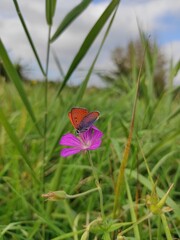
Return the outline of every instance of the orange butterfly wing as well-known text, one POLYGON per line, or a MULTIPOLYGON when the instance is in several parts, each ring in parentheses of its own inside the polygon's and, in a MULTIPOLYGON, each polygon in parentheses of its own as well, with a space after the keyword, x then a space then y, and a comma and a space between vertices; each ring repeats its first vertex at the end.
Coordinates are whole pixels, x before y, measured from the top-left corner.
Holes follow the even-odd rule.
POLYGON ((89 111, 87 109, 83 108, 72 108, 70 112, 69 111, 68 116, 71 122, 75 129, 79 129, 78 128, 80 124, 84 118, 84 117, 88 115, 89 111))

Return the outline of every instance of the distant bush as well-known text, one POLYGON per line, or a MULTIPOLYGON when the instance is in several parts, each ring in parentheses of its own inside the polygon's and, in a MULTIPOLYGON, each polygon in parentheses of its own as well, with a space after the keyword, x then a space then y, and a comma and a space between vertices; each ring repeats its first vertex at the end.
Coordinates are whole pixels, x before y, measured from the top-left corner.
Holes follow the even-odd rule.
MULTIPOLYGON (((100 74, 100 77, 107 83, 118 88, 122 91, 127 91, 132 88, 132 86, 136 80, 139 69, 144 57, 144 50, 146 45, 147 45, 145 57, 145 62, 143 68, 142 76, 144 76, 145 80, 144 85, 148 85, 146 81, 150 80, 153 82, 153 86, 156 97, 157 96, 161 95, 165 87, 165 77, 166 73, 165 66, 166 61, 162 53, 155 42, 151 43, 149 39, 145 39, 143 40, 139 39, 135 41, 130 41, 126 48, 119 47, 114 50, 112 54, 112 59, 116 69, 107 74, 100 74), (146 78, 152 78, 151 79, 146 78)), ((140 89, 141 95, 143 94, 143 89, 140 89)), ((144 94, 147 91, 145 90, 144 94)))
MULTIPOLYGON (((26 80, 27 79, 25 75, 25 73, 27 69, 27 67, 23 65, 19 62, 18 62, 14 64, 14 66, 19 75, 22 80, 26 80)), ((2 62, 0 60, 0 77, 3 78, 4 78, 5 82, 10 82, 10 80, 8 74, 7 74, 2 62)))

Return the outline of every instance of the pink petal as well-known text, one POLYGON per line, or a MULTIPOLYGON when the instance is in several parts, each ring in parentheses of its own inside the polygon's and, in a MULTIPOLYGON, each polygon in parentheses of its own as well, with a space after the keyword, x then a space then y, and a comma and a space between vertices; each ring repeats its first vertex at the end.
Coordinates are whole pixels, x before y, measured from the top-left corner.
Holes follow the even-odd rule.
POLYGON ((103 134, 97 127, 93 126, 92 125, 92 129, 96 130, 94 131, 100 134, 102 137, 103 135, 103 134))
POLYGON ((91 150, 94 150, 100 147, 102 141, 100 140, 102 139, 97 139, 96 141, 92 142, 91 146, 87 149, 91 150))
POLYGON ((89 131, 90 135, 91 133, 91 138, 95 138, 93 139, 97 138, 101 138, 103 135, 103 134, 97 127, 93 126, 89 131))
POLYGON ((100 138, 104 135, 103 134, 97 127, 93 126, 92 127, 87 130, 87 131, 80 134, 80 137, 85 143, 95 139, 100 138))
POLYGON ((77 147, 81 146, 81 142, 80 142, 79 138, 78 138, 72 134, 70 133, 66 133, 68 134, 63 135, 59 143, 61 145, 68 146, 77 147))
POLYGON ((93 139, 94 138, 98 139, 102 138, 103 134, 102 132, 98 130, 99 131, 94 131, 93 139))
POLYGON ((98 130, 97 132, 95 129, 93 133, 91 133, 91 138, 92 142, 96 142, 96 141, 101 139, 103 135, 103 133, 102 132, 98 130))
POLYGON ((92 134, 91 141, 91 146, 89 148, 90 150, 94 150, 100 147, 102 141, 101 139, 103 135, 103 134, 99 129, 95 128, 94 129, 94 130, 92 134))
POLYGON ((66 157, 79 153, 81 150, 82 149, 74 148, 65 148, 61 150, 60 154, 62 157, 66 157))
POLYGON ((88 130, 87 131, 82 133, 79 135, 81 139, 82 139, 84 143, 86 143, 90 140, 91 140, 92 133, 90 132, 93 130, 90 129, 88 130))

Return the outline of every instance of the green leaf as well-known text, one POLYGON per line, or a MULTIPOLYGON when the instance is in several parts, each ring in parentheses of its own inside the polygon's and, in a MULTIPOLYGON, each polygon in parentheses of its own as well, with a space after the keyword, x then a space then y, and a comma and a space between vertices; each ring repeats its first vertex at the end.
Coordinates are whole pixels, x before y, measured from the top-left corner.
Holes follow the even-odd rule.
POLYGON ((1 237, 7 232, 11 230, 16 230, 20 228, 21 226, 20 225, 24 223, 22 221, 18 221, 16 222, 12 222, 6 225, 2 226, 1 232, 0 235, 1 237))
MULTIPOLYGON (((41 221, 41 224, 44 223, 52 229, 55 234, 61 235, 65 233, 56 225, 55 224, 50 217, 50 216, 45 213, 45 209, 43 209, 42 204, 42 202, 40 202, 36 201, 37 206, 36 207, 34 206, 35 204, 34 202, 30 201, 26 198, 24 193, 21 191, 22 192, 17 191, 14 187, 7 179, 7 177, 3 177, 3 179, 8 185, 13 192, 21 199, 22 203, 26 203, 27 207, 32 210, 35 215, 36 213, 37 219, 37 221, 35 222, 41 221)), ((21 228, 22 230, 22 225, 21 228)), ((30 239, 29 237, 28 239, 30 239)))
POLYGON ((93 71, 95 65, 99 56, 106 39, 108 35, 114 19, 116 14, 116 10, 112 17, 110 22, 109 23, 104 35, 101 43, 98 50, 96 55, 93 61, 85 78, 85 79, 81 85, 81 86, 78 91, 76 95, 75 96, 73 103, 75 102, 78 103, 80 98, 81 100, 83 96, 85 91, 90 78, 93 71))
POLYGON ((40 134, 41 134, 41 132, 36 120, 36 119, 31 106, 29 102, 25 91, 22 84, 22 80, 20 78, 11 61, 1 40, 0 38, 0 60, 2 60, 3 65, 10 79, 11 79, 15 86, 29 114, 37 129, 40 134))
MULTIPOLYGON (((54 34, 51 39, 51 42, 55 41, 59 36, 71 23, 74 20, 86 9, 91 2, 93 0, 83 0, 83 1, 70 11, 65 17, 59 26, 54 34)), ((46 0, 47 3, 49 1, 47 0, 46 0)), ((50 1, 52 0, 49 0, 50 1)))
POLYGON ((172 113, 171 114, 166 120, 167 122, 173 119, 177 116, 180 116, 180 106, 172 113))
POLYGON ((164 134, 161 141, 155 143, 149 150, 146 154, 146 158, 147 158, 153 154, 160 149, 161 149, 162 152, 162 149, 161 148, 165 147, 171 144, 171 141, 174 141, 175 138, 179 136, 180 132, 180 129, 178 129, 176 130, 178 131, 174 130, 169 133, 169 132, 164 134))
POLYGON ((134 224, 131 222, 124 222, 120 223, 114 223, 108 228, 108 232, 112 232, 117 230, 123 227, 128 226, 134 224))
POLYGON ((32 49, 36 59, 43 75, 44 76, 45 76, 45 72, 42 65, 39 57, 33 42, 29 32, 26 25, 19 7, 17 0, 13 0, 16 10, 17 13, 19 17, 23 27, 24 31, 25 32, 28 39, 30 45, 32 49))
POLYGON ((38 180, 34 171, 31 166, 30 161, 26 153, 23 148, 23 147, 15 133, 8 121, 3 112, 2 108, 0 108, 0 121, 12 141, 23 158, 22 158, 27 166, 29 168, 27 168, 32 177, 34 178, 37 183, 39 183, 39 180, 38 180))
POLYGON ((103 240, 111 240, 111 238, 110 234, 105 232, 102 237, 103 240))
POLYGON ((63 82, 58 92, 58 94, 60 93, 66 84, 72 74, 87 52, 100 32, 107 21, 114 10, 118 5, 120 1, 121 0, 115 0, 111 2, 97 21, 86 37, 80 48, 78 52, 74 58, 65 77, 63 82))
POLYGON ((102 222, 104 221, 97 223, 99 222, 95 222, 95 223, 91 225, 90 230, 90 232, 97 234, 110 233, 119 229, 123 227, 128 226, 134 224, 131 222, 124 222, 118 223, 110 219, 109 220, 105 220, 105 222, 102 222))
POLYGON ((60 61, 57 56, 56 52, 52 50, 52 54, 57 67, 59 71, 61 79, 62 78, 64 78, 64 72, 60 61))
POLYGON ((180 69, 180 60, 179 60, 174 67, 174 78, 176 76, 180 69))
POLYGON ((48 24, 48 25, 52 25, 53 21, 53 17, 55 12, 56 6, 56 0, 46 0, 46 20, 48 24))
MULTIPOLYGON (((169 205, 174 211, 174 213, 179 220, 180 218, 180 210, 178 205, 174 200, 169 197, 168 197, 166 202, 168 206, 169 205)), ((139 174, 138 177, 139 183, 140 181, 142 185, 148 187, 146 188, 150 190, 151 192, 152 190, 152 185, 150 181, 145 177, 143 175, 139 174)), ((126 171, 127 177, 131 177, 132 178, 137 179, 137 172, 133 170, 128 169, 124 170, 126 171)), ((165 192, 158 187, 156 188, 158 196, 161 198, 165 195, 165 192)))
MULTIPOLYGON (((129 206, 130 207, 130 211, 132 222, 137 222, 137 219, 135 211, 134 204, 131 193, 130 189, 129 184, 126 177, 125 176, 125 181, 127 193, 129 206)), ((140 233, 139 230, 138 225, 134 225, 133 230, 134 228, 134 235, 136 240, 141 239, 140 237, 140 233)))

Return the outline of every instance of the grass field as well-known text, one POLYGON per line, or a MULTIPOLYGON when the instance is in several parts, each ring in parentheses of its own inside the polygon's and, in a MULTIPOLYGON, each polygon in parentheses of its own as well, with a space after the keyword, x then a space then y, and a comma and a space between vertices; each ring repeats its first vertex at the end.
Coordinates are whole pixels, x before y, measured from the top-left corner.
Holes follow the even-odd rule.
MULTIPOLYGON (((58 99, 54 100, 54 96, 56 92, 56 85, 50 85, 48 95, 48 109, 46 143, 46 150, 44 154, 44 138, 40 135, 28 114, 13 84, 1 83, 1 89, 0 93, 2 110, 10 128, 9 136, 2 125, 0 130, 1 190, 0 200, 1 206, 1 233, 2 239, 80 239, 84 231, 90 229, 90 239, 94 239, 96 234, 101 239, 110 239, 111 233, 115 230, 122 231, 132 226, 130 230, 123 235, 128 239, 137 239, 138 234, 141 239, 165 239, 165 227, 161 224, 162 213, 155 214, 137 225, 132 224, 150 213, 152 209, 147 207, 147 195, 157 196, 160 200, 166 193, 171 184, 174 184, 166 203, 173 211, 164 214, 171 233, 172 239, 179 237, 178 226, 179 210, 178 206, 179 191, 178 187, 179 167, 179 142, 180 138, 179 131, 179 124, 180 120, 178 99, 172 99, 172 92, 165 92, 161 99, 151 100, 147 103, 147 99, 139 99, 137 108, 134 132, 127 166, 125 172, 126 179, 121 188, 123 192, 119 204, 120 208, 117 219, 113 221, 114 188, 122 158, 123 151, 128 135, 133 105, 134 90, 124 95, 118 93, 118 89, 86 89, 82 98, 77 104, 92 110, 99 110, 102 114, 96 125, 104 134, 101 148, 90 152, 94 165, 97 171, 103 196, 105 219, 99 223, 101 216, 98 191, 91 192, 85 196, 80 196, 74 199, 60 200, 56 202, 45 201, 40 195, 48 192, 62 190, 71 195, 82 193, 96 188, 87 154, 78 154, 68 158, 59 157, 59 153, 62 148, 58 143, 62 135, 68 132, 75 133, 66 114, 74 104, 74 94, 78 89, 66 88, 58 99), (36 178, 33 178, 31 171, 25 161, 29 161, 36 178), (157 195, 153 191, 153 185, 151 178, 156 182, 157 195), (17 141, 13 142, 12 134, 16 135, 17 141), (148 177, 147 163, 150 173, 148 177), (21 146, 18 150, 17 142, 21 146), (97 219, 94 225, 90 224, 97 219), (126 223, 131 225, 121 226, 126 223), (22 155, 22 149, 25 156, 22 155)), ((40 129, 43 130, 44 120, 44 99, 40 97, 44 92, 44 87, 42 83, 24 85, 27 95, 34 110, 40 129)))
MULTIPOLYGON (((179 88, 173 87, 173 79, 180 68, 179 64, 172 66, 167 75, 167 86, 160 96, 156 96, 153 84, 154 67, 156 62, 156 54, 150 54, 144 45, 145 53, 143 61, 145 67, 138 78, 137 66, 134 66, 131 76, 131 86, 129 77, 124 77, 125 91, 119 88, 111 86, 101 89, 87 86, 97 60, 115 17, 118 5, 120 1, 112 0, 86 37, 64 76, 61 83, 48 83, 48 72, 50 44, 58 38, 69 25, 73 21, 85 10, 90 1, 84 1, 68 14, 53 36, 50 35, 56 1, 46 0, 46 17, 49 30, 46 67, 43 68, 31 37, 16 0, 13 0, 17 13, 38 65, 44 77, 44 82, 30 81, 26 82, 21 79, 11 61, 4 44, 0 40, 0 62, 4 68, 10 81, 6 82, 4 78, 0 76, 0 240, 20 240, 31 239, 40 240, 79 239, 83 240, 100 239, 108 240, 113 239, 142 240, 151 239, 165 240, 180 239, 179 225, 180 219, 179 197, 180 155, 180 103, 179 88), (60 151, 64 148, 58 144, 62 136, 68 133, 75 134, 75 130, 69 121, 68 112, 75 106, 87 108, 90 112, 96 110, 100 112, 100 119, 94 124, 103 134, 101 146, 94 150, 84 151, 66 158, 60 156, 60 151), (110 18, 107 27, 96 55, 88 70, 85 78, 80 86, 71 87, 67 84, 72 74, 86 54, 103 27, 110 18)), ((81 134, 75 136, 81 138, 81 134)))

